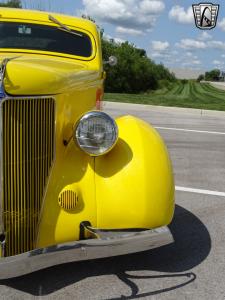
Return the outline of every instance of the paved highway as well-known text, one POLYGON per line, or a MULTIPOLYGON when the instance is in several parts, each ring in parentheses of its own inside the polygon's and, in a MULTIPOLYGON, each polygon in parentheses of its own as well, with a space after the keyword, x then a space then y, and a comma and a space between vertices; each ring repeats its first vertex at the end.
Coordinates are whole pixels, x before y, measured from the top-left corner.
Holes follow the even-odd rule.
POLYGON ((113 116, 131 114, 142 118, 154 125, 164 138, 168 146, 173 163, 176 183, 176 210, 174 220, 170 227, 176 242, 171 245, 141 253, 118 257, 58 266, 19 278, 11 280, 1 281, 0 294, 1 299, 68 299, 158 299, 225 300, 225 113, 186 109, 170 108, 112 103, 106 103, 104 109, 113 116))
POLYGON ((225 90, 225 82, 210 82, 211 85, 219 89, 225 90))

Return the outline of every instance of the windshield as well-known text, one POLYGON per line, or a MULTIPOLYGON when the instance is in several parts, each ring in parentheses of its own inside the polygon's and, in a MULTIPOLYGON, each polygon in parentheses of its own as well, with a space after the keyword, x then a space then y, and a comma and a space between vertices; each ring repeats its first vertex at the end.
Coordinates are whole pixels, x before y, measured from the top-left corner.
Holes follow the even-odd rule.
POLYGON ((5 22, 0 22, 0 48, 24 49, 31 50, 48 51, 67 54, 79 56, 86 58, 92 56, 92 45, 89 36, 82 32, 82 36, 70 34, 74 31, 68 32, 63 30, 59 30, 59 28, 51 26, 40 25, 32 24, 28 24, 5 22))

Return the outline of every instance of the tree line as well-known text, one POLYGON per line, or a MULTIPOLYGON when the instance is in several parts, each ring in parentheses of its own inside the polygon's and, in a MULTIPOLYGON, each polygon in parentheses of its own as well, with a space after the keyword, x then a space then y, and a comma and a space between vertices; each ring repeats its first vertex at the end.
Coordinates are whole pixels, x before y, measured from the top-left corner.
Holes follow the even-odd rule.
POLYGON ((199 82, 203 80, 208 81, 220 81, 221 73, 222 72, 218 69, 213 69, 213 70, 205 72, 205 74, 203 74, 199 75, 198 80, 199 82))
POLYGON ((0 7, 5 7, 18 8, 22 8, 22 4, 20 0, 10 0, 6 2, 0 2, 0 7))
POLYGON ((107 74, 105 85, 106 92, 131 93, 137 93, 144 92, 152 90, 156 90, 159 86, 160 81, 164 80, 169 81, 176 81, 175 75, 165 68, 163 64, 157 64, 147 56, 146 50, 137 48, 132 44, 128 42, 118 43, 113 40, 106 40, 103 36, 102 40, 102 44, 103 60, 107 61, 110 56, 116 56, 118 60, 118 64, 116 66, 112 67, 105 65, 105 69, 107 74))

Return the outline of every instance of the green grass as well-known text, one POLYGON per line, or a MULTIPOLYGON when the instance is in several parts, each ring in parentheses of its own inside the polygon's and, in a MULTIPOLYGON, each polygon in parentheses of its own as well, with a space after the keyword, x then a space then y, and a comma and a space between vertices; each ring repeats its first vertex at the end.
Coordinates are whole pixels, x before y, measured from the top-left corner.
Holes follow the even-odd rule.
POLYGON ((141 94, 126 94, 106 93, 104 99, 106 101, 118 102, 133 103, 145 104, 167 106, 171 106, 202 109, 217 110, 225 111, 225 91, 220 90, 206 83, 199 83, 192 81, 187 82, 189 83, 183 84, 180 82, 174 83, 172 87, 168 88, 163 88, 149 93, 141 94))

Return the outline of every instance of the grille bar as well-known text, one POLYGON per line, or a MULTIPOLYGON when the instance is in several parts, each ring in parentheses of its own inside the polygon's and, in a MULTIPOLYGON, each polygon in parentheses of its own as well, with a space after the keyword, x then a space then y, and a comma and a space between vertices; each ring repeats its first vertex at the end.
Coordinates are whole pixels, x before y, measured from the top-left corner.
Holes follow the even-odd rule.
POLYGON ((55 103, 53 98, 39 98, 19 99, 15 99, 8 99, 2 103, 2 112, 3 164, 3 204, 3 220, 6 237, 5 252, 5 256, 10 256, 20 254, 34 249, 37 231, 37 227, 45 189, 54 157, 55 114, 55 103))

